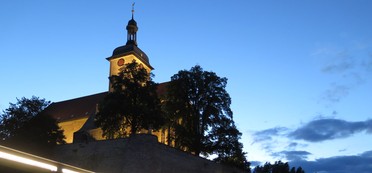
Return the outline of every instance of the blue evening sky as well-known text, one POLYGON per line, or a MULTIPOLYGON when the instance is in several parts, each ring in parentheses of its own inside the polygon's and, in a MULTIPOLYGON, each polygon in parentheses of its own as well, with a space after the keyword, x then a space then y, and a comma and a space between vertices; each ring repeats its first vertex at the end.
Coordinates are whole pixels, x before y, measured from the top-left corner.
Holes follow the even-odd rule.
MULTIPOLYGON (((200 65, 206 70, 216 72, 219 76, 228 78, 227 89, 231 96, 234 119, 239 129, 243 133, 242 140, 249 161, 255 164, 278 160, 289 161, 292 166, 302 165, 307 172, 372 172, 372 104, 372 1, 364 0, 328 0, 278 1, 274 0, 256 1, 245 0, 227 1, 220 0, 156 1, 146 1, 142 0, 135 3, 135 17, 139 27, 138 36, 138 45, 149 56, 156 82, 169 81, 171 76, 180 70, 189 69, 195 65, 200 65)), ((126 43, 126 25, 131 16, 131 1, 100 1, 74 0, 56 1, 39 0, 33 1, 14 0, 0 3, 0 110, 7 109, 9 102, 16 103, 16 98, 36 96, 55 102, 107 91, 108 83, 109 63, 105 58, 111 56, 113 49, 126 43)))

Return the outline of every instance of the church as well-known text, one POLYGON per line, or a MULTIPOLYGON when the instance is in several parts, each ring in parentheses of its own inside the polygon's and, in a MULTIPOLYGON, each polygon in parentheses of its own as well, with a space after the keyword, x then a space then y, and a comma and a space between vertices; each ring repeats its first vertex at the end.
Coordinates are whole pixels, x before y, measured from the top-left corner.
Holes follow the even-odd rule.
MULTIPOLYGON (((71 143, 88 140, 104 140, 101 129, 96 127, 94 123, 94 118, 97 111, 98 105, 103 99, 112 89, 109 82, 109 91, 63 101, 50 104, 44 111, 44 112, 57 120, 59 126, 63 129, 66 143, 71 143)), ((141 65, 150 73, 153 68, 150 64, 148 56, 138 47, 137 40, 137 34, 138 28, 137 23, 134 19, 134 10, 132 10, 132 17, 128 22, 126 27, 127 33, 127 41, 125 45, 116 48, 110 57, 106 58, 110 64, 110 68, 109 77, 118 74, 125 64, 135 61, 141 65)), ((143 129, 140 133, 151 133, 157 137, 159 142, 167 144, 167 131, 163 129, 154 132, 143 129)), ((158 95, 161 95, 165 93, 167 83, 159 83, 157 90, 158 95)))
MULTIPOLYGON (((243 172, 243 170, 214 162, 210 160, 196 156, 192 154, 173 147, 174 143, 168 143, 167 139, 169 134, 168 129, 161 129, 157 131, 153 131, 150 129, 142 129, 140 133, 126 138, 107 140, 102 135, 102 130, 95 125, 94 121, 98 108, 99 104, 109 92, 113 91, 110 81, 108 91, 104 92, 63 101, 52 103, 43 112, 49 115, 56 119, 59 125, 64 132, 66 144, 56 146, 52 154, 52 160, 68 164, 96 172, 115 172, 119 173, 130 172, 137 172, 171 173, 175 172, 182 173, 196 172, 205 173, 238 173, 243 172)), ((109 76, 118 75, 122 68, 125 68, 125 64, 130 63, 134 60, 145 68, 149 74, 153 68, 150 63, 148 56, 138 47, 137 40, 138 25, 133 16, 134 10, 132 10, 132 17, 128 22, 126 27, 127 33, 127 39, 126 44, 115 49, 110 57, 106 58, 110 64, 110 69, 109 76)), ((167 82, 158 84, 157 89, 157 94, 162 97, 166 92, 167 82)))

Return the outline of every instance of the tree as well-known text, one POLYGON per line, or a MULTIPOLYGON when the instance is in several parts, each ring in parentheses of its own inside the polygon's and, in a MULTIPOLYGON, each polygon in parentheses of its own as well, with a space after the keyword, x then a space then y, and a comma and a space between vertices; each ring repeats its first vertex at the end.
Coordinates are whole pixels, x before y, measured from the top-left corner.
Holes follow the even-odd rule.
POLYGON ((296 168, 294 167, 292 167, 289 173, 296 173, 296 168))
POLYGON ((233 121, 227 119, 223 119, 220 127, 214 128, 209 137, 213 141, 210 143, 210 147, 213 153, 217 154, 218 157, 213 160, 220 163, 236 167, 246 171, 250 172, 250 163, 246 159, 245 155, 246 153, 242 151, 243 144, 238 141, 241 137, 241 133, 237 129, 233 121))
POLYGON ((157 84, 152 81, 152 74, 147 72, 145 68, 134 61, 127 64, 118 75, 113 75, 110 79, 113 91, 109 93, 99 105, 98 112, 95 121, 97 126, 102 128, 104 136, 110 139, 124 137, 130 134, 134 134, 138 132, 142 129, 150 129, 148 128, 158 129, 162 124, 160 101, 157 95, 156 90, 157 84))
POLYGON ((64 138, 63 132, 58 125, 56 120, 42 112, 50 103, 49 101, 45 101, 45 99, 40 99, 34 96, 30 99, 22 98, 17 100, 17 104, 10 103, 10 106, 1 114, 0 123, 0 135, 1 139, 0 143, 7 146, 36 154, 44 155, 48 154, 51 149, 56 145, 65 143, 64 138))
POLYGON ((272 169, 271 167, 272 171, 270 172, 275 173, 289 173, 289 167, 288 162, 284 163, 281 161, 277 161, 272 165, 272 169))
POLYGON ((305 173, 305 171, 301 168, 303 167, 298 167, 296 171, 296 173, 305 173))
POLYGON ((271 162, 267 162, 263 165, 265 166, 256 166, 253 171, 253 173, 305 173, 304 170, 303 171, 301 167, 298 167, 297 172, 295 167, 292 167, 290 171, 289 169, 290 167, 287 161, 286 163, 285 163, 281 161, 277 161, 273 164, 269 163, 271 162))
POLYGON ((253 173, 271 173, 271 170, 272 166, 270 162, 266 162, 263 166, 257 166, 254 168, 253 173))
POLYGON ((175 132, 173 138, 175 143, 175 147, 188 151, 198 156, 201 154, 205 155, 214 154, 218 155, 217 161, 222 163, 237 164, 241 167, 245 167, 250 164, 245 160, 245 154, 242 150, 242 145, 239 141, 241 134, 236 128, 233 121, 233 114, 230 108, 231 98, 225 89, 228 79, 219 77, 213 72, 204 71, 200 66, 194 66, 189 71, 183 70, 172 76, 167 91, 164 102, 164 107, 167 117, 171 119, 167 121, 175 132))

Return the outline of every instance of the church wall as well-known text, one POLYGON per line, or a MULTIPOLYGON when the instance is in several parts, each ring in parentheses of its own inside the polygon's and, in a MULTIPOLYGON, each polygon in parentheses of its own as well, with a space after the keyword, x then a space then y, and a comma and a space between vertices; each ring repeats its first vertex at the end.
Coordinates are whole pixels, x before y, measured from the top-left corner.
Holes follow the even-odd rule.
MULTIPOLYGON (((160 129, 157 131, 153 131, 151 134, 155 136, 156 136, 158 142, 161 143, 168 145, 167 137, 168 135, 168 131, 165 129, 160 129)), ((93 137, 96 140, 105 140, 104 136, 103 138, 102 135, 103 133, 101 129, 99 128, 95 128, 97 129, 92 129, 87 132, 91 135, 89 136, 93 137)), ((141 134, 148 134, 148 130, 143 129, 138 133, 141 134)), ((130 129, 127 129, 127 133, 130 133, 130 129)))
MULTIPOLYGON (((120 59, 124 59, 124 64, 122 65, 130 63, 134 60, 138 63, 141 63, 141 59, 140 61, 135 55, 131 54, 126 56, 120 57, 113 59, 110 60, 110 76, 115 75, 116 75, 121 71, 120 69, 124 66, 118 64, 118 62, 120 59)), ((144 68, 149 72, 152 70, 144 64, 144 68)))
POLYGON ((66 143, 72 143, 73 141, 73 136, 74 132, 78 131, 84 124, 87 120, 89 118, 84 118, 80 119, 68 121, 58 123, 58 125, 65 131, 63 132, 66 138, 65 139, 66 143))
MULTIPOLYGON (((109 76, 118 75, 119 72, 123 70, 121 69, 125 66, 123 65, 126 64, 130 63, 134 60, 138 63, 142 64, 146 71, 150 73, 151 71, 150 67, 146 66, 148 65, 143 64, 141 60, 137 58, 134 54, 130 54, 125 56, 119 57, 112 59, 110 59, 110 71, 109 76), (121 61, 124 60, 124 64, 118 61, 121 61)), ((109 87, 109 91, 112 91, 112 87, 110 82, 109 87)))
POLYGON ((102 130, 99 128, 95 128, 97 129, 92 129, 87 132, 92 136, 90 137, 92 137, 96 140, 105 140, 105 138, 103 138, 102 134, 103 136, 103 134, 102 130))

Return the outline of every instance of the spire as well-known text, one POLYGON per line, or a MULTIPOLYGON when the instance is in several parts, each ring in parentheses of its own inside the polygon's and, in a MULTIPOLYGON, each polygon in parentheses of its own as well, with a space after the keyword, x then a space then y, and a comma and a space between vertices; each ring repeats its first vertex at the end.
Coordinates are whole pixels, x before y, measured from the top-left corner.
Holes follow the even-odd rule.
POLYGON ((134 7, 135 3, 133 3, 132 6, 132 18, 133 19, 129 20, 127 27, 126 26, 127 32, 127 41, 126 45, 133 44, 137 46, 137 43, 136 39, 137 39, 136 33, 138 30, 137 24, 135 20, 134 19, 134 7))
POLYGON ((135 2, 133 2, 132 7, 132 12, 131 10, 132 14, 132 19, 134 19, 134 8, 135 2))

